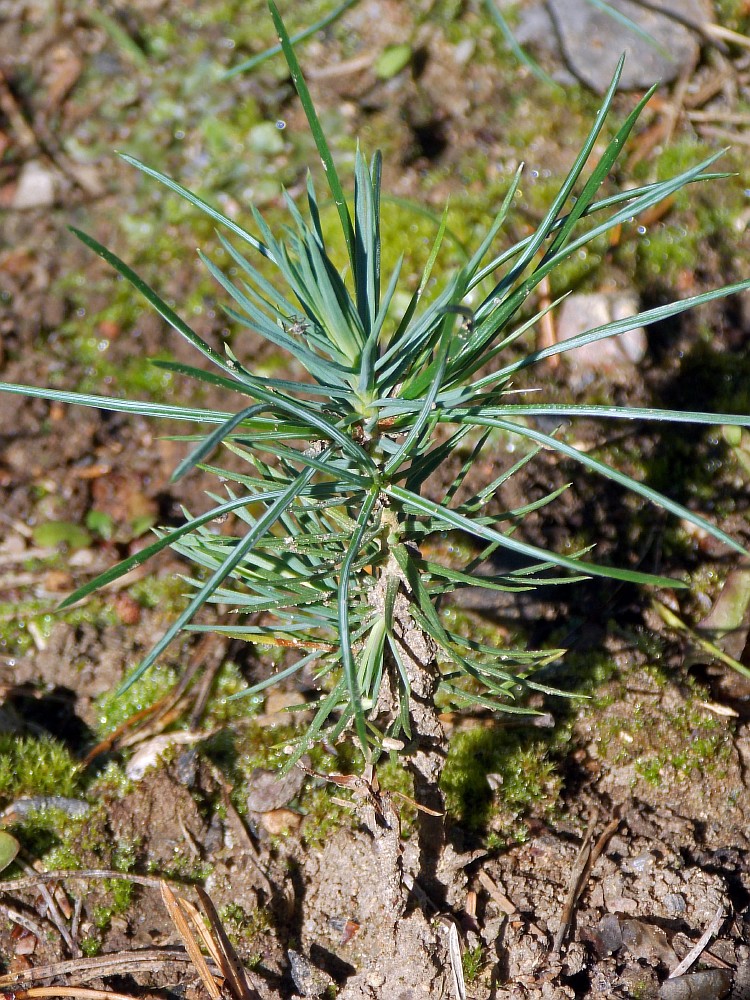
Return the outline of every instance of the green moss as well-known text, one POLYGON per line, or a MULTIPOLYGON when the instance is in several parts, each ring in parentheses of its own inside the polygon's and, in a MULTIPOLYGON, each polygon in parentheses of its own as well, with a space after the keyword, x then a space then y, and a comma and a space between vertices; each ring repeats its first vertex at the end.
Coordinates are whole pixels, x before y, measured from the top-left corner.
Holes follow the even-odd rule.
MULTIPOLYGON (((281 772, 288 760, 284 749, 297 738, 303 730, 286 721, 274 726, 262 725, 251 721, 240 729, 236 727, 233 732, 225 731, 205 743, 205 752, 227 777, 234 787, 232 798, 235 808, 242 814, 246 813, 245 789, 251 774, 256 768, 275 769, 281 772)), ((355 821, 355 814, 344 806, 332 801, 333 796, 343 799, 350 797, 347 790, 311 777, 305 783, 294 805, 304 817, 302 836, 306 844, 321 847, 334 830, 355 821)), ((361 769, 361 760, 349 745, 342 745, 342 755, 336 757, 319 746, 310 749, 309 758, 310 768, 323 774, 335 772, 358 773, 361 769)), ((387 769, 385 780, 389 785, 403 785, 403 779, 397 777, 397 766, 390 775, 387 769)), ((243 705, 247 703, 241 700, 236 704, 243 705)))
POLYGON ((249 913, 240 905, 232 902, 221 909, 219 915, 223 923, 236 934, 243 934, 248 933, 252 935, 271 929, 271 922, 266 911, 258 908, 249 913))
MULTIPOLYGON (((616 673, 616 666, 611 656, 601 649, 588 649, 586 650, 573 650, 566 652, 559 671, 555 677, 555 682, 562 690, 573 691, 579 696, 597 698, 602 686, 616 673)), ((571 623, 566 623, 561 636, 561 640, 570 635, 571 623)), ((578 707, 581 702, 569 703, 578 707)), ((550 641, 554 642, 554 635, 550 641)))
MULTIPOLYGON (((635 760, 635 770, 651 784, 657 787, 663 786, 666 778, 681 782, 687 780, 698 774, 721 773, 726 768, 731 752, 731 739, 725 731, 709 731, 714 727, 708 726, 709 732, 705 732, 707 722, 713 721, 703 719, 701 723, 705 735, 696 737, 694 728, 689 734, 684 732, 675 738, 667 737, 667 746, 652 745, 635 760)), ((663 720, 666 724, 677 722, 674 717, 663 720)))
MULTIPOLYGON (((678 191, 663 218, 645 228, 636 220, 632 229, 626 230, 615 255, 617 262, 630 271, 635 270, 638 287, 653 295, 671 296, 696 271, 700 272, 706 254, 711 254, 717 259, 712 268, 729 277, 737 272, 735 253, 725 233, 734 230, 734 224, 745 204, 742 181, 728 178, 711 184, 693 184, 678 191)), ((633 172, 638 179, 650 179, 656 167, 657 179, 662 180, 684 172, 706 157, 706 147, 692 137, 683 137, 676 140, 658 154, 655 165, 651 161, 643 163, 633 172)), ((746 165, 734 154, 727 154, 718 165, 718 169, 746 171, 746 165)))
POLYGON ((484 950, 480 944, 473 948, 467 948, 462 955, 462 965, 465 981, 469 984, 474 983, 478 978, 483 964, 484 950))
POLYGON ((177 683, 178 675, 176 670, 158 663, 120 694, 108 693, 96 700, 95 704, 97 733, 102 738, 110 733, 133 715, 152 705, 165 695, 177 683))
POLYGON ((24 737, 3 733, 0 737, 0 797, 10 800, 23 796, 56 796, 73 797, 81 789, 81 779, 79 764, 63 744, 49 736, 35 737, 24 737))
POLYGON ((94 925, 100 932, 106 932, 109 928, 111 923, 112 913, 111 908, 105 905, 98 905, 93 908, 91 916, 94 925))
POLYGON ((550 744, 562 743, 569 735, 561 729, 546 739, 537 735, 525 735, 523 731, 504 729, 497 725, 490 728, 476 727, 455 733, 441 781, 448 809, 456 821, 471 829, 482 831, 493 817, 509 835, 518 817, 532 811, 550 812, 556 807, 560 788, 560 779, 556 772, 550 744), (497 790, 496 795, 488 782, 488 775, 493 775, 497 790))
POLYGON ((5 656, 11 658, 23 655, 35 645, 32 633, 28 628, 29 622, 35 620, 34 612, 40 608, 41 602, 34 601, 8 605, 0 605, 0 649, 5 656))
POLYGON ((61 615, 57 613, 51 616, 52 624, 61 621, 73 628, 83 625, 88 625, 96 629, 102 629, 117 624, 119 620, 109 600, 102 596, 94 596, 85 602, 65 611, 61 615))
POLYGON ((101 884, 101 890, 109 894, 109 900, 105 903, 96 905, 92 911, 92 921, 99 931, 106 932, 109 928, 114 915, 126 913, 133 899, 134 884, 128 881, 119 879, 104 879, 101 884))
POLYGON ((112 863, 112 841, 105 808, 101 805, 91 806, 84 817, 71 817, 66 810, 46 807, 24 817, 24 821, 15 827, 18 836, 26 849, 41 861, 48 870, 58 869, 75 870, 84 867, 110 867, 112 863))
POLYGON ((714 6, 718 23, 743 35, 747 35, 750 30, 750 16, 747 5, 746 0, 716 0, 714 6))
MULTIPOLYGON (((39 852, 34 852, 36 856, 43 858, 45 866, 50 871, 74 871, 81 866, 81 853, 72 840, 72 830, 69 824, 63 829, 64 843, 57 843, 58 834, 53 835, 47 828, 47 848, 39 852)), ((31 843, 24 836, 24 842, 27 848, 31 849, 31 843)), ((44 820, 50 821, 47 815, 44 820)))
POLYGON ((122 799, 133 790, 134 783, 127 775, 122 765, 115 761, 109 761, 103 770, 98 774, 89 787, 89 793, 92 799, 97 800, 106 798, 115 799, 122 799))
MULTIPOLYGON (((134 886, 132 882, 120 879, 116 880, 105 880, 104 886, 111 892, 112 898, 112 913, 124 913, 128 909, 133 897, 134 886)), ((119 868, 119 864, 114 866, 119 868)))
POLYGON ((173 575, 160 575, 150 574, 129 587, 129 594, 144 608, 151 609, 158 608, 167 616, 177 614, 184 609, 187 602, 186 595, 187 586, 184 581, 173 575))
MULTIPOLYGON (((49 639, 55 626, 61 622, 73 628, 85 625, 100 629, 117 624, 118 618, 109 600, 103 597, 91 597, 86 602, 61 612, 50 612, 50 601, 33 600, 0 603, 0 650, 7 657, 21 656, 39 644, 49 639)), ((44 566, 49 567, 50 563, 45 562, 44 566)))
POLYGON ((256 713, 260 706, 249 699, 238 699, 232 700, 234 696, 246 689, 247 684, 241 673, 237 664, 231 661, 225 661, 216 676, 205 715, 205 724, 207 728, 215 728, 229 724, 236 720, 246 719, 256 713))
POLYGON ((342 805, 332 801, 332 794, 344 799, 348 796, 340 794, 341 790, 326 785, 317 787, 308 782, 300 796, 300 807, 306 816, 302 828, 302 834, 305 844, 312 848, 321 848, 335 832, 343 826, 351 826, 356 820, 356 813, 342 805))
POLYGON ((288 743, 293 741, 298 732, 287 716, 275 726, 265 726, 250 722, 238 736, 235 747, 240 775, 244 779, 256 768, 282 768, 286 760, 284 748, 288 743))
POLYGON ((80 939, 79 944, 82 952, 85 957, 95 957, 101 953, 102 944, 99 938, 93 935, 87 935, 80 939))
MULTIPOLYGON (((667 788, 674 784, 695 779, 696 775, 721 774, 726 767, 731 751, 731 730, 726 721, 708 712, 699 704, 707 698, 707 692, 689 678, 683 678, 682 686, 688 693, 687 700, 675 708, 665 709, 656 698, 635 702, 623 684, 616 694, 615 701, 618 707, 616 714, 610 714, 597 707, 589 713, 587 720, 592 730, 592 739, 600 748, 600 752, 615 764, 622 765, 632 762, 636 773, 654 787, 667 788)), ((648 688, 656 695, 673 683, 673 679, 659 666, 649 666, 642 671, 648 688)))
POLYGON ((259 907, 249 913, 236 902, 225 906, 219 912, 219 916, 226 932, 232 944, 243 951, 243 963, 251 968, 260 964, 263 949, 259 945, 259 939, 273 927, 267 911, 259 907))
POLYGON ((211 862, 197 859, 190 853, 186 851, 184 854, 178 853, 172 858, 169 864, 159 865, 149 860, 146 867, 149 873, 168 879, 190 883, 203 883, 213 873, 213 866, 211 862))

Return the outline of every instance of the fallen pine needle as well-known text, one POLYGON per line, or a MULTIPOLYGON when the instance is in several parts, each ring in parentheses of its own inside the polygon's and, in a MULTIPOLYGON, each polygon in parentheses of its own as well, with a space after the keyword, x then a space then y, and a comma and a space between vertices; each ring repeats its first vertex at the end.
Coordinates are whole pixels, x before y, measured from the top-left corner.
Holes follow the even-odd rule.
POLYGON ((669 979, 675 978, 686 973, 700 956, 707 946, 710 940, 718 931, 724 919, 724 909, 720 906, 703 934, 697 943, 669 975, 669 979))

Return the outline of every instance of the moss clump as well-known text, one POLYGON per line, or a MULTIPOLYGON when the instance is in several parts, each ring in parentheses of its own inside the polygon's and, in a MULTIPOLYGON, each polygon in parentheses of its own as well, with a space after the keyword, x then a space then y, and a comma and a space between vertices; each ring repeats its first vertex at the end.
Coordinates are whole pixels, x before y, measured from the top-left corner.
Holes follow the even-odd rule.
POLYGON ((591 713, 593 740, 600 748, 600 753, 613 763, 620 766, 632 763, 634 772, 652 786, 662 788, 692 780, 699 775, 720 775, 727 765, 731 751, 731 730, 726 720, 718 718, 705 710, 699 703, 706 699, 706 692, 689 679, 684 682, 687 696, 676 701, 670 678, 661 668, 652 666, 641 670, 642 684, 653 691, 653 697, 633 700, 624 687, 614 702, 614 710, 591 713))
POLYGON ((81 789, 81 777, 78 763, 63 744, 49 736, 35 737, 20 737, 10 734, 0 734, 0 798, 11 800, 23 796, 53 796, 74 797, 81 789))
MULTIPOLYGON (((50 601, 32 600, 0 603, 0 651, 7 657, 22 656, 39 643, 49 639, 56 624, 62 622, 73 627, 85 624, 100 628, 117 623, 117 617, 110 604, 101 598, 91 598, 84 604, 61 613, 49 613, 50 601)), ((30 571, 38 570, 39 563, 35 561, 29 567, 30 571)), ((45 567, 56 564, 56 559, 44 563, 45 567)))
POLYGON ((533 810, 548 813, 556 807, 561 785, 550 751, 550 743, 568 738, 562 728, 552 737, 529 736, 517 731, 494 726, 490 728, 476 727, 456 733, 451 742, 451 748, 441 782, 449 812, 462 825, 477 831, 485 829, 490 823, 501 836, 516 836, 519 832, 515 824, 519 817, 533 810), (487 777, 492 775, 493 789, 487 777))
POLYGON ((158 608, 166 615, 176 614, 183 610, 186 604, 186 586, 184 581, 173 575, 163 576, 150 574, 134 584, 129 590, 129 594, 143 607, 149 609, 158 608))
POLYGON ((34 644, 33 636, 28 627, 29 616, 34 616, 41 608, 41 602, 23 602, 0 605, 0 649, 4 656, 11 658, 24 655, 34 644))
POLYGON ((483 962, 484 949, 481 945, 477 945, 476 947, 464 950, 462 957, 462 965, 465 981, 470 984, 474 983, 477 979, 480 973, 483 962))
MULTIPOLYGON (((134 783, 127 775, 124 769, 118 762, 111 760, 92 782, 88 789, 89 796, 96 801, 105 800, 120 800, 133 791, 134 783)), ((126 867, 120 870, 128 870, 126 867)))
POLYGON ((692 775, 721 771, 728 761, 731 750, 730 740, 726 733, 718 732, 709 732, 702 736, 684 737, 685 742, 676 747, 669 747, 664 750, 651 748, 651 756, 647 753, 635 760, 635 769, 646 781, 656 787, 661 787, 670 777, 679 781, 685 781, 692 775))
POLYGON ((102 946, 100 939, 93 935, 88 935, 80 939, 79 944, 84 957, 95 957, 100 954, 102 946))
POLYGON ((250 699, 230 700, 236 695, 247 687, 246 682, 243 678, 237 664, 231 661, 226 661, 221 667, 215 679, 210 700, 208 704, 204 720, 206 728, 216 728, 241 719, 247 719, 248 715, 252 715, 255 707, 250 699))
POLYGON ((109 893, 110 898, 107 903, 96 905, 92 912, 92 921, 98 930, 105 932, 109 929, 113 916, 126 912, 132 901, 134 888, 133 883, 123 880, 106 879, 102 883, 101 890, 109 893))
MULTIPOLYGON (((205 743, 205 751, 233 785, 232 802, 242 816, 247 812, 245 791, 250 775, 257 768, 281 771, 288 759, 284 750, 298 735, 298 728, 286 720, 295 716, 281 716, 280 724, 273 726, 263 725, 252 721, 230 733, 227 729, 205 743)), ((305 783, 294 805, 304 817, 301 834, 307 846, 320 847, 335 830, 354 822, 355 814, 342 805, 332 801, 332 797, 347 799, 347 790, 311 777, 305 783)), ((340 748, 342 752, 339 757, 318 746, 310 749, 309 762, 312 769, 321 773, 358 773, 361 769, 361 758, 348 743, 340 748)), ((383 787, 403 787, 403 778, 398 778, 399 765, 383 764, 383 787)), ((238 701, 238 705, 247 705, 247 701, 238 701)))
MULTIPOLYGON (((90 599, 84 604, 61 613, 51 614, 49 601, 34 600, 0 603, 0 651, 7 658, 21 657, 34 648, 35 644, 49 639, 55 625, 62 622, 73 627, 85 624, 98 629, 118 623, 117 615, 109 602, 97 597, 90 599)), ((60 562, 58 556, 42 564, 47 568, 60 562)), ((35 561, 28 569, 38 570, 39 562, 35 561)))
POLYGON ((244 963, 252 968, 261 962, 261 953, 254 953, 254 949, 257 945, 257 939, 271 929, 271 923, 268 913, 264 909, 258 908, 249 913, 240 905, 236 903, 231 903, 222 908, 219 912, 219 916, 230 940, 233 945, 244 952, 243 957, 244 963), (246 954, 249 948, 250 954, 246 954))
POLYGON ((161 865, 156 862, 149 861, 146 866, 148 872, 162 878, 189 883, 197 883, 202 884, 212 873, 214 869, 212 862, 197 860, 189 851, 182 854, 177 854, 169 864, 161 865))
POLYGON ((302 835, 306 846, 314 848, 321 848, 331 836, 341 827, 351 826, 355 819, 355 814, 342 805, 332 801, 332 795, 343 798, 340 788, 332 791, 331 786, 322 785, 318 786, 308 783, 300 796, 300 809, 306 814, 302 829, 302 835))
POLYGON ((154 667, 122 693, 107 693, 96 701, 96 727, 98 735, 103 738, 132 716, 155 703, 177 684, 178 674, 176 670, 160 664, 154 667))
POLYGON ((250 774, 255 768, 281 769, 286 760, 282 749, 296 734, 295 727, 288 722, 288 717, 282 717, 277 726, 265 726, 250 720, 245 726, 231 734, 219 734, 221 739, 210 741, 206 747, 212 758, 228 775, 235 786, 244 786, 250 774))
POLYGON ((100 931, 104 933, 109 929, 111 923, 112 911, 107 905, 99 905, 94 907, 91 915, 94 926, 100 931))
MULTIPOLYGON (((616 261, 631 273, 635 270, 638 286, 652 295, 672 295, 674 288, 690 289, 696 270, 700 272, 704 260, 710 255, 717 258, 710 268, 728 276, 737 271, 736 254, 726 238, 744 207, 742 184, 723 183, 718 185, 693 184, 675 193, 669 212, 655 223, 645 226, 637 222, 621 242, 615 255, 616 261)), ((685 137, 672 143, 659 154, 655 164, 657 179, 662 180, 687 170, 706 156, 706 147, 691 137, 685 137)), ((730 153, 718 164, 719 169, 746 171, 746 165, 730 153)), ((654 164, 644 162, 633 171, 638 179, 646 179, 654 171, 654 164)))

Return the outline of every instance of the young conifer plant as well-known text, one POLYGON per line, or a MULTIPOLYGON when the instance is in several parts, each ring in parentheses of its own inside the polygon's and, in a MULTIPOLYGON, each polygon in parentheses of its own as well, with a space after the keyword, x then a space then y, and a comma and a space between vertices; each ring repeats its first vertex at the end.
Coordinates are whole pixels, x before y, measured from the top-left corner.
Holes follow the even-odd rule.
POLYGON ((291 751, 295 760, 314 742, 352 733, 369 762, 385 748, 403 747, 417 779, 416 796, 425 802, 439 775, 442 737, 435 704, 523 711, 515 699, 523 688, 535 689, 534 670, 560 651, 528 652, 486 646, 453 633, 437 611, 441 597, 466 586, 515 591, 594 576, 646 585, 677 586, 676 581, 590 561, 588 551, 567 556, 521 541, 516 530, 524 515, 554 500, 557 492, 515 510, 493 515, 487 509, 502 483, 542 448, 556 451, 744 552, 742 546, 704 518, 537 426, 536 419, 596 418, 750 426, 748 416, 519 401, 511 386, 514 374, 549 357, 677 314, 748 287, 750 282, 735 284, 597 327, 573 339, 519 356, 519 343, 548 309, 530 315, 521 311, 540 281, 593 240, 689 185, 725 175, 710 172, 718 153, 673 178, 595 200, 652 92, 644 95, 597 159, 592 159, 620 77, 620 64, 587 138, 544 218, 532 235, 501 251, 496 249, 522 175, 520 167, 479 247, 430 300, 425 293, 447 224, 444 216, 419 284, 402 313, 395 310, 401 265, 381 276, 381 157, 355 153, 353 198, 348 200, 283 22, 273 2, 269 4, 286 60, 323 164, 326 184, 338 215, 347 266, 336 267, 321 224, 321 200, 309 175, 304 208, 285 193, 291 225, 276 235, 254 207, 248 230, 175 181, 127 155, 124 159, 211 217, 221 227, 218 238, 232 264, 229 271, 201 252, 200 259, 233 303, 228 316, 284 351, 308 374, 305 382, 257 375, 226 346, 221 352, 202 340, 169 305, 124 262, 86 233, 75 231, 82 241, 114 267, 197 352, 207 368, 157 360, 154 364, 224 390, 227 410, 217 411, 5 384, 6 391, 193 424, 191 452, 173 473, 176 481, 198 465, 220 482, 207 510, 175 529, 162 530, 151 545, 80 588, 63 603, 67 607, 170 546, 192 565, 189 603, 127 681, 131 683, 157 661, 180 631, 212 629, 254 643, 291 649, 293 662, 244 693, 253 695, 307 668, 320 686, 313 720, 291 751), (459 490, 494 430, 521 440, 525 457, 470 498, 458 502, 459 490), (463 533, 479 547, 477 557, 459 571, 434 560, 423 542, 444 530, 463 533), (442 498, 433 499, 423 487, 437 467, 468 454, 442 498), (474 571, 499 549, 520 556, 522 567, 495 576, 474 571), (212 602, 231 608, 235 622, 219 626, 195 624, 196 613, 212 602), (246 466, 241 473, 209 462, 219 445, 246 466), (255 254, 274 267, 279 280, 272 281, 252 262, 255 254), (231 513, 237 528, 226 534, 215 523, 231 513))

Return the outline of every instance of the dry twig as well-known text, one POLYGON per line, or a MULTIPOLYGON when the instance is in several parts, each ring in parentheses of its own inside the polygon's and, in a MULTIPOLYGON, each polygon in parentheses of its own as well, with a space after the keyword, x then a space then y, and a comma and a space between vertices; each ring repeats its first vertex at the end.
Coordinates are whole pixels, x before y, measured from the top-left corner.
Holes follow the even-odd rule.
POLYGON ((80 870, 61 870, 37 873, 21 878, 0 881, 0 892, 14 892, 20 889, 34 888, 41 884, 66 880, 81 879, 120 879, 151 888, 159 889, 163 880, 155 877, 141 876, 110 869, 82 869, 80 870))
POLYGON ((183 965, 191 960, 182 947, 141 949, 133 951, 109 953, 90 958, 71 959, 0 975, 0 989, 17 993, 19 988, 42 983, 64 977, 74 986, 91 980, 115 976, 132 975, 139 972, 151 973, 159 969, 165 969, 176 964, 183 965))
MULTIPOLYGON (((37 887, 45 902, 48 915, 60 934, 69 950, 70 954, 75 958, 81 956, 82 952, 78 944, 73 938, 57 903, 44 882, 39 882, 37 887)), ((32 878, 38 874, 30 865, 21 859, 15 860, 27 873, 32 878)))
POLYGON ((609 822, 595 844, 592 845, 593 835, 599 812, 595 812, 587 830, 578 856, 571 872, 568 891, 562 912, 558 929, 555 935, 550 953, 555 955, 559 954, 571 923, 576 905, 586 885, 592 869, 612 835, 616 832, 620 822, 619 814, 609 822))

